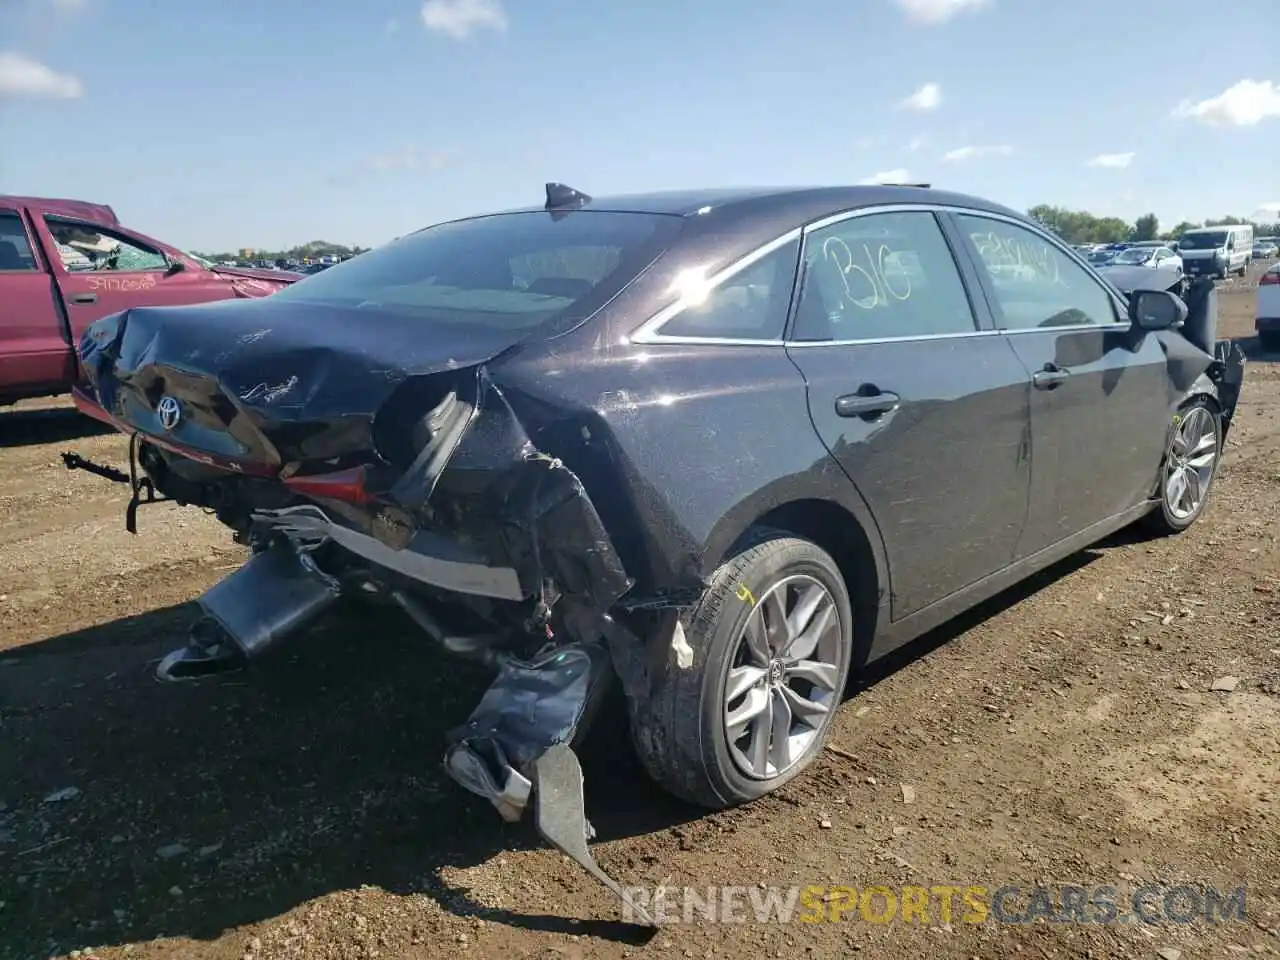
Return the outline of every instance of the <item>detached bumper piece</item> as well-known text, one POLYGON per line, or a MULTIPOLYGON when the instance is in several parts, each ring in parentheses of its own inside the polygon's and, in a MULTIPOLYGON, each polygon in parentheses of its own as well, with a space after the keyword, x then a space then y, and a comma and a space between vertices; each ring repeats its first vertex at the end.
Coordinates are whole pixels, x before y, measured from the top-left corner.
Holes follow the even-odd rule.
POLYGON ((570 745, 596 712, 611 668, 607 652, 600 644, 588 642, 562 645, 529 662, 508 658, 465 725, 452 731, 444 765, 452 778, 469 791, 490 801, 506 822, 521 820, 532 795, 536 800, 535 824, 541 836, 618 896, 644 924, 655 925, 648 913, 594 862, 587 844, 596 835, 585 815, 582 770, 570 745))
POLYGON ((1214 355, 1215 361, 1210 374, 1217 385, 1222 413, 1224 434, 1228 431, 1232 422, 1242 388, 1246 363, 1246 358, 1239 343, 1233 340, 1220 340, 1215 343, 1214 355))
POLYGON ((297 551, 286 541, 277 541, 206 592, 198 601, 206 616, 194 627, 188 645, 167 655, 157 668, 157 678, 167 681, 189 680, 237 669, 313 623, 341 597, 341 584, 321 572, 308 554, 297 551))

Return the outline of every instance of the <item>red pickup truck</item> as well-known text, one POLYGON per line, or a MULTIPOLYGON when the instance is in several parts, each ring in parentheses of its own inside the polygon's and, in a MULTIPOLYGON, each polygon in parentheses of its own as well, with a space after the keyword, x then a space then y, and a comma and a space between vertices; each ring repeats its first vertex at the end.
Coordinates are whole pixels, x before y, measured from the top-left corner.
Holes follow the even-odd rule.
POLYGON ((122 226, 110 206, 82 201, 0 195, 0 406, 24 398, 68 392, 77 378, 76 346, 86 326, 102 316, 134 306, 191 304, 240 297, 262 297, 302 277, 296 273, 215 266, 122 226))

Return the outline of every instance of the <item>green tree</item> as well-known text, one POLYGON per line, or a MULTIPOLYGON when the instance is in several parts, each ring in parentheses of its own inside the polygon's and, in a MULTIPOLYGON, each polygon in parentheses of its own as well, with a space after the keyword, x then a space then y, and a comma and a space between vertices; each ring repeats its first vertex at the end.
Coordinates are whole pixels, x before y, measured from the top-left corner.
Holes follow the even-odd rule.
POLYGON ((1189 230, 1199 228, 1202 224, 1186 221, 1182 221, 1177 224, 1169 231, 1162 236, 1167 240, 1177 240, 1181 238, 1183 234, 1189 230))
POLYGON ((1149 213, 1140 217, 1135 221, 1131 238, 1136 241, 1149 241, 1154 240, 1158 237, 1159 223, 1157 216, 1153 213, 1149 213))
POLYGON ((1129 239, 1133 229, 1126 221, 1116 217, 1098 217, 1087 211, 1077 211, 1045 204, 1032 207, 1027 214, 1067 242, 1074 244, 1093 242, 1116 242, 1129 239))

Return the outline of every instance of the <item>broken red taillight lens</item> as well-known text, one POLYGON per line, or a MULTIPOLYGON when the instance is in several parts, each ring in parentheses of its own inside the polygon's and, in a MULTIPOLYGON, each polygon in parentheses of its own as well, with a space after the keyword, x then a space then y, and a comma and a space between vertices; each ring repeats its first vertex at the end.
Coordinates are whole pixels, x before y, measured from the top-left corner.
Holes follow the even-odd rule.
POLYGON ((368 478, 366 468, 362 466, 332 473, 284 478, 282 482, 291 491, 301 495, 335 500, 356 505, 366 505, 374 499, 365 486, 368 478))

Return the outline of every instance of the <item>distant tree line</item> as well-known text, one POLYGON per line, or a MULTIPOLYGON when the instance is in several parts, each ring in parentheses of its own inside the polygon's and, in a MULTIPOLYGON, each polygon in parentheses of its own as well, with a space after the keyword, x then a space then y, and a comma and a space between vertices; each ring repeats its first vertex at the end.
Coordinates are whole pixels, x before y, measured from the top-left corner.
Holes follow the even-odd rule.
POLYGON ((1266 235, 1280 231, 1280 225, 1253 221, 1243 217, 1229 216, 1206 220, 1201 223, 1183 221, 1166 231, 1161 232, 1158 217, 1152 212, 1139 217, 1132 223, 1117 217, 1099 217, 1087 211, 1073 210, 1041 203, 1028 211, 1030 216, 1071 244, 1161 240, 1177 240, 1187 231, 1195 228, 1241 224, 1252 224, 1256 235, 1266 235))
MULTIPOLYGON (((289 249, 275 251, 252 247, 252 260, 291 260, 316 259, 326 256, 349 256, 365 252, 369 248, 358 246, 349 246, 316 240, 289 249)), ((215 262, 242 260, 241 250, 223 252, 211 252, 193 251, 196 255, 215 262)))

